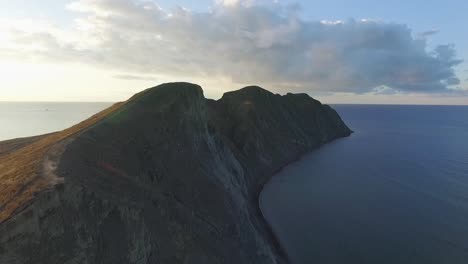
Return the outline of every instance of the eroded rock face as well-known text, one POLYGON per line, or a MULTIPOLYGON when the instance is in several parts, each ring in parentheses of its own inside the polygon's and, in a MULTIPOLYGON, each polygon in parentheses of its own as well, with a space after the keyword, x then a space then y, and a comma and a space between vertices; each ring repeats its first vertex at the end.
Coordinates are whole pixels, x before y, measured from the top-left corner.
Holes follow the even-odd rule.
POLYGON ((74 138, 66 147, 55 172, 64 181, 51 190, 41 193, 27 209, 0 225, 0 263, 237 263, 286 263, 258 209, 258 194, 265 182, 278 170, 310 150, 334 139, 351 133, 334 110, 305 95, 275 95, 258 87, 249 87, 225 94, 219 101, 205 99, 200 86, 184 83, 173 83, 159 86, 143 92, 107 118, 74 138))

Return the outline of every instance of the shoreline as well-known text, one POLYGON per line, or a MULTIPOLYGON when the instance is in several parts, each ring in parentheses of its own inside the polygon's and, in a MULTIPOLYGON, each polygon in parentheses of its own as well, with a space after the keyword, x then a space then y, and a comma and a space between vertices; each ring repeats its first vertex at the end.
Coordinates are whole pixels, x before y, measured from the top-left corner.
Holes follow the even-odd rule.
POLYGON ((304 153, 293 159, 289 162, 273 172, 273 174, 263 183, 262 183, 259 191, 257 191, 257 208, 267 228, 268 234, 270 235, 273 244, 279 255, 285 259, 287 263, 291 263, 290 257, 281 241, 276 234, 274 229, 262 209, 263 191, 270 182, 275 177, 285 169, 290 166, 301 161, 307 156, 327 145, 336 142, 336 141, 350 137, 355 131, 351 131, 349 135, 335 138, 330 141, 320 145, 304 153))

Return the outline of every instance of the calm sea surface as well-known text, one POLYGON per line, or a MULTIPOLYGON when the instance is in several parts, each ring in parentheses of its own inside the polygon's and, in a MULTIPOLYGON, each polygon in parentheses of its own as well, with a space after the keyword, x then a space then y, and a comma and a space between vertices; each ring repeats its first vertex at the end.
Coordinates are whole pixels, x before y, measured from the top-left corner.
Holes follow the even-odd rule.
POLYGON ((323 263, 352 264, 379 263, 431 263, 446 264, 468 263, 468 107, 442 106, 385 106, 339 105, 335 107, 345 121, 355 132, 351 137, 335 141, 310 154, 283 170, 269 182, 261 194, 260 205, 265 216, 274 230, 293 263, 319 264, 323 263))
POLYGON ((14 138, 38 135, 61 130, 71 126, 87 118, 111 105, 111 103, 32 103, 0 102, 0 141, 14 138))

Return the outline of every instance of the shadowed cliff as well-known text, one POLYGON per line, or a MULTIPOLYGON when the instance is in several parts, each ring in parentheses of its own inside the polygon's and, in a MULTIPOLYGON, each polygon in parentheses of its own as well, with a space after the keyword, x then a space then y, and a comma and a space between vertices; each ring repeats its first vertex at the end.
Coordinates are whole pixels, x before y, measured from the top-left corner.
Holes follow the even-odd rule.
MULTIPOLYGON (((205 99, 199 86, 186 83, 168 83, 146 90, 128 101, 109 110, 94 122, 54 141, 42 150, 43 155, 35 154, 34 160, 44 179, 51 179, 44 187, 35 189, 30 198, 6 215, 0 225, 0 263, 286 263, 258 208, 258 195, 264 183, 277 171, 310 150, 339 137, 348 136, 351 132, 333 109, 303 94, 276 95, 254 86, 227 93, 218 101, 205 99)), ((12 151, 3 155, 12 155, 42 140, 17 148, 8 147, 12 151)))

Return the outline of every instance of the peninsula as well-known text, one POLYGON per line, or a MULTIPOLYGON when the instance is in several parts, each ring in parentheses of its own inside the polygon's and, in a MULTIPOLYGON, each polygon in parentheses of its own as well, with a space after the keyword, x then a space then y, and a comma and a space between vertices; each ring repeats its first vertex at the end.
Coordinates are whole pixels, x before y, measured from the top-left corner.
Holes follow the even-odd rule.
POLYGON ((332 140, 350 135, 351 131, 332 108, 304 94, 277 95, 255 85, 227 93, 219 100, 206 99, 200 86, 187 83, 167 83, 141 92, 125 102, 119 103, 64 131, 36 137, 0 142, 0 263, 20 264, 81 263, 236 263, 286 263, 287 259, 278 246, 258 207, 258 194, 267 180, 279 170, 308 152, 332 140))

